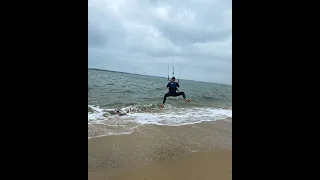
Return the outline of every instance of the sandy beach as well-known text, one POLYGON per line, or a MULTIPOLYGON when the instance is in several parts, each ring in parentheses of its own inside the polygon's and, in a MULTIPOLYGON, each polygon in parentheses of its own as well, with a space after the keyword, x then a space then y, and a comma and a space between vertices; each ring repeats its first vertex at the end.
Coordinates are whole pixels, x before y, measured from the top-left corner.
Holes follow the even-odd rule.
POLYGON ((228 180, 232 179, 232 122, 231 118, 226 121, 224 120, 212 122, 205 122, 197 124, 180 126, 167 126, 147 125, 137 128, 132 134, 100 137, 88 139, 88 180, 95 180, 170 180, 221 180, 228 180))

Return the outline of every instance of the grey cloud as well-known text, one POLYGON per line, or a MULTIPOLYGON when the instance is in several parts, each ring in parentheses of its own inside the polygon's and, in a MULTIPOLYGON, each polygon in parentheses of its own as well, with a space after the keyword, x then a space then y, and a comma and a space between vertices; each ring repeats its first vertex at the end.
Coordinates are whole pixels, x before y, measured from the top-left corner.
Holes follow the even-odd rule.
POLYGON ((203 29, 197 28, 199 29, 190 28, 182 26, 182 25, 173 24, 171 25, 166 25, 170 27, 171 28, 167 28, 166 26, 159 27, 159 29, 162 33, 165 36, 170 39, 171 42, 179 46, 182 46, 186 44, 192 44, 198 42, 204 42, 219 41, 223 41, 230 35, 231 31, 231 29, 225 30, 214 30, 213 28, 209 30, 203 29))
POLYGON ((231 36, 232 32, 231 25, 231 0, 187 0, 183 1, 173 0, 169 1, 143 0, 137 1, 115 0, 88 0, 89 9, 88 36, 88 49, 89 67, 129 72, 143 74, 146 72, 151 75, 167 77, 167 67, 169 62, 171 68, 174 63, 176 69, 182 68, 181 78, 231 84, 232 78, 232 56, 231 52, 232 44, 231 36), (170 19, 163 16, 166 12, 170 13, 170 19), (171 9, 168 7, 171 3, 171 9))
POLYGON ((99 32, 98 29, 99 28, 95 28, 89 24, 88 25, 88 46, 91 47, 103 47, 107 45, 108 41, 108 36, 107 34, 103 34, 103 32, 99 32))

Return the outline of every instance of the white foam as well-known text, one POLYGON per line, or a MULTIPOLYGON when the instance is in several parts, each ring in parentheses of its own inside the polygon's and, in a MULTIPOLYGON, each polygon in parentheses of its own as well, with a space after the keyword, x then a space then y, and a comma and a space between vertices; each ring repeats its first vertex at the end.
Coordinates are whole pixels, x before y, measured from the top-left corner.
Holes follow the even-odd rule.
POLYGON ((232 110, 226 109, 203 108, 178 108, 180 109, 175 109, 175 111, 164 112, 160 113, 139 113, 129 114, 128 116, 134 119, 138 123, 143 125, 144 124, 155 124, 160 125, 177 126, 190 124, 199 123, 205 121, 212 121, 225 119, 229 117, 232 117, 232 110))
MULTIPOLYGON (((91 108, 95 111, 88 113, 88 124, 102 124, 112 126, 112 125, 123 126, 128 123, 132 125, 132 123, 141 124, 139 125, 150 124, 176 126, 190 124, 199 123, 205 121, 213 121, 218 120, 225 119, 232 116, 232 109, 203 108, 176 108, 172 107, 159 110, 152 110, 145 112, 136 109, 140 108, 130 106, 122 109, 124 110, 135 109, 135 112, 131 112, 124 116, 112 115, 108 115, 108 117, 104 117, 105 111, 108 109, 100 109, 99 107, 89 106, 91 108)), ((148 107, 152 107, 149 104, 148 107)))
POLYGON ((127 134, 131 134, 134 130, 136 128, 132 128, 131 131, 127 132, 116 133, 112 132, 105 133, 101 135, 90 137, 87 138, 89 139, 101 137, 110 136, 122 135, 127 134))
POLYGON ((99 107, 91 106, 89 104, 89 107, 95 112, 89 112, 88 115, 88 122, 96 121, 97 120, 102 119, 104 118, 103 113, 103 109, 97 108, 99 107))

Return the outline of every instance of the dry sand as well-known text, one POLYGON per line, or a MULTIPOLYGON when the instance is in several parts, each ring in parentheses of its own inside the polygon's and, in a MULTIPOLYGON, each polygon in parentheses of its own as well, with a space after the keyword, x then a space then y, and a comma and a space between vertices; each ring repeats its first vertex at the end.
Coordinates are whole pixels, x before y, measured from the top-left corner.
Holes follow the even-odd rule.
POLYGON ((134 133, 128 135, 110 136, 88 139, 88 180, 95 180, 169 180, 219 180, 232 179, 232 127, 231 118, 229 122, 224 121, 208 122, 198 124, 174 127, 150 125, 138 128, 134 133))

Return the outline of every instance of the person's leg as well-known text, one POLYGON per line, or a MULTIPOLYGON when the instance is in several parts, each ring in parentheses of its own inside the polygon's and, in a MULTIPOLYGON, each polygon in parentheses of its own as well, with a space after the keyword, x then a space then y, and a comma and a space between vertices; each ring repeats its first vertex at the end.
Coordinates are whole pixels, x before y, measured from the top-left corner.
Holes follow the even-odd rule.
POLYGON ((170 96, 174 96, 174 94, 169 92, 165 94, 163 99, 163 103, 161 105, 162 109, 163 108, 166 101, 166 98, 170 96))
POLYGON ((186 96, 184 92, 181 92, 177 93, 178 96, 182 95, 186 102, 189 102, 190 100, 191 99, 186 99, 186 96))
POLYGON ((185 93, 184 92, 180 92, 176 94, 179 96, 182 95, 185 100, 186 98, 185 93))
POLYGON ((163 104, 165 104, 166 100, 166 98, 170 96, 170 93, 166 93, 164 96, 163 100, 163 104))

